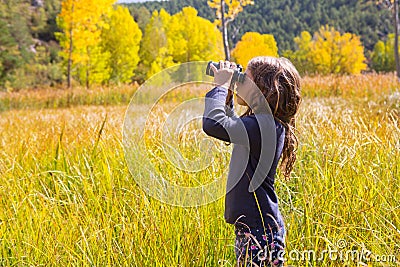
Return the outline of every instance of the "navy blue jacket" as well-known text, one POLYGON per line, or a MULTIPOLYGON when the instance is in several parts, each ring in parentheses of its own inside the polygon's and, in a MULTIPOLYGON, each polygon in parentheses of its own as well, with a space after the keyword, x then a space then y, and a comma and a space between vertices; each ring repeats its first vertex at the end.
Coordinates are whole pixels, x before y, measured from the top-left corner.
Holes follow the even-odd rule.
POLYGON ((233 148, 230 162, 225 203, 225 219, 227 223, 234 224, 238 222, 243 223, 250 227, 265 227, 268 229, 275 229, 283 227, 283 220, 278 207, 278 199, 274 189, 274 179, 279 159, 284 145, 285 129, 278 121, 274 120, 272 114, 255 114, 243 117, 239 117, 233 112, 232 103, 230 108, 225 105, 227 90, 223 88, 216 87, 206 94, 204 115, 203 118, 203 130, 208 135, 224 141, 233 143, 233 148), (251 180, 254 180, 257 175, 260 182, 252 191, 251 180), (270 157, 271 164, 264 164, 266 160, 260 160, 260 155, 264 155, 262 158, 270 157), (262 126, 269 124, 269 132, 262 126), (264 138, 266 132, 269 136, 264 138))

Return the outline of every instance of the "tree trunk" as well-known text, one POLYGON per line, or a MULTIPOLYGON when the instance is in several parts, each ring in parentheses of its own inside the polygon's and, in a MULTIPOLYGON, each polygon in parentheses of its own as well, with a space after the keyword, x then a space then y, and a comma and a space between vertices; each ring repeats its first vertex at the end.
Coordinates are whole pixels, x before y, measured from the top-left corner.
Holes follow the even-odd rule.
POLYGON ((86 73, 86 89, 89 89, 90 88, 89 79, 89 71, 87 68, 86 73))
POLYGON ((70 88, 71 88, 71 77, 72 59, 73 46, 72 35, 72 30, 71 28, 70 33, 69 53, 68 57, 67 74, 67 87, 70 88))
MULTIPOLYGON (((221 15, 222 33, 223 41, 225 56, 225 60, 230 61, 230 53, 228 40, 227 25, 225 18, 225 0, 221 0, 221 15)), ((229 108, 231 101, 232 103, 233 96, 233 92, 232 90, 228 90, 228 92, 225 103, 229 108)))
POLYGON ((399 34, 399 24, 398 5, 398 0, 394 0, 394 18, 395 38, 395 42, 394 49, 396 65, 396 71, 398 79, 400 80, 400 70, 399 51, 399 40, 398 42, 399 34))
MULTIPOLYGON (((72 74, 71 73, 72 65, 72 61, 73 43, 73 21, 71 21, 70 27, 70 31, 69 50, 68 56, 67 75, 67 88, 71 88, 71 78, 72 74)), ((74 4, 72 4, 71 12, 73 15, 74 9, 74 4)))
POLYGON ((90 50, 91 49, 87 48, 88 62, 87 61, 86 76, 86 89, 89 89, 90 87, 90 81, 89 83, 90 75, 91 62, 90 59, 91 59, 90 50))
POLYGON ((223 42, 225 55, 225 60, 230 61, 230 53, 229 46, 227 29, 227 25, 225 19, 225 1, 223 0, 221 0, 221 21, 223 42))

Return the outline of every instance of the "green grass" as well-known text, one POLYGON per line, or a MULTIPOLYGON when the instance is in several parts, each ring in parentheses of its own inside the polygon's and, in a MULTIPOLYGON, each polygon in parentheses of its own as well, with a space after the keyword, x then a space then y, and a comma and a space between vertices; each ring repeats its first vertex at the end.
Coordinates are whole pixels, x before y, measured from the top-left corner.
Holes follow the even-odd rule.
MULTIPOLYGON (((3 110, 0 121, 0 266, 234 266, 233 240, 234 235, 232 226, 225 223, 223 217, 223 199, 198 208, 181 208, 164 204, 148 196, 137 185, 126 164, 122 146, 122 125, 127 101, 115 101, 106 106, 82 97, 67 108, 57 104, 57 100, 48 100, 50 109, 45 108, 46 99, 40 91, 2 96, 3 110), (6 103, 16 103, 11 109, 6 103)), ((315 250, 318 256, 329 248, 342 252, 368 249, 372 254, 367 266, 400 266, 400 190, 399 186, 400 168, 400 100, 396 93, 398 84, 393 76, 373 76, 305 78, 303 86, 305 96, 298 119, 299 152, 292 179, 288 181, 278 178, 276 186, 287 231, 287 250, 292 258, 307 250, 315 250), (397 262, 377 262, 373 257, 396 256, 397 262), (339 250, 337 242, 343 239, 347 245, 339 250)), ((288 266, 364 266, 355 261, 331 260, 326 253, 322 260, 288 260, 288 266)), ((115 88, 108 99, 118 99, 120 93, 115 88)), ((219 155, 223 161, 230 157, 227 150, 219 155)))

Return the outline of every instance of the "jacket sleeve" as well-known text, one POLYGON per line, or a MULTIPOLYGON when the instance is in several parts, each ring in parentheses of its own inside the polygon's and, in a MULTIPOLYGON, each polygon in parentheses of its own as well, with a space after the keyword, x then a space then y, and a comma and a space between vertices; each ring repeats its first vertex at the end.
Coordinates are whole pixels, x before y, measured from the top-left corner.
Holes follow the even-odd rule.
POLYGON ((245 122, 245 118, 241 118, 236 115, 233 110, 233 103, 228 108, 225 104, 227 93, 227 89, 216 87, 208 92, 205 99, 205 108, 203 118, 203 131, 208 135, 224 141, 244 145, 249 147, 249 139, 246 128, 245 122))

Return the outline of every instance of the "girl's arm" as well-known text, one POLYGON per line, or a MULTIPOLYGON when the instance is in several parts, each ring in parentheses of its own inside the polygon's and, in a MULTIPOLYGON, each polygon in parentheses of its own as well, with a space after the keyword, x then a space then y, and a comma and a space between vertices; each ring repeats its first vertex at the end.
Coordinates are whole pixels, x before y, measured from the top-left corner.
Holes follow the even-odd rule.
POLYGON ((231 107, 227 107, 225 104, 227 93, 227 89, 220 87, 216 87, 208 92, 205 99, 205 108, 203 118, 203 131, 208 135, 224 141, 249 146, 249 138, 246 126, 249 122, 246 122, 246 118, 240 118, 235 115, 233 111, 233 103, 231 107))

